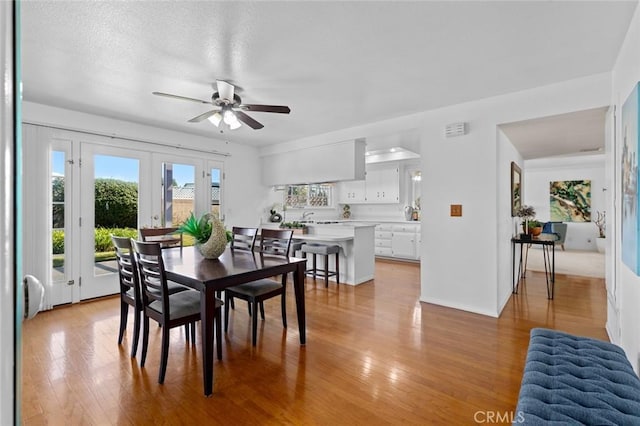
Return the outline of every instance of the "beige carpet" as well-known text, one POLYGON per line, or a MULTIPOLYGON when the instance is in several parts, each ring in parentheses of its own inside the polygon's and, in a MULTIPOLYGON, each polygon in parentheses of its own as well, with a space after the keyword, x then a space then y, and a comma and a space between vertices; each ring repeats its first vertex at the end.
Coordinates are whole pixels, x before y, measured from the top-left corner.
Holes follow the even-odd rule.
MULTIPOLYGON (((605 274, 605 259, 604 254, 591 251, 563 251, 557 246, 555 253, 555 273, 604 278, 605 274)), ((536 271, 544 271, 543 255, 541 247, 532 247, 529 251, 527 270, 536 271)))

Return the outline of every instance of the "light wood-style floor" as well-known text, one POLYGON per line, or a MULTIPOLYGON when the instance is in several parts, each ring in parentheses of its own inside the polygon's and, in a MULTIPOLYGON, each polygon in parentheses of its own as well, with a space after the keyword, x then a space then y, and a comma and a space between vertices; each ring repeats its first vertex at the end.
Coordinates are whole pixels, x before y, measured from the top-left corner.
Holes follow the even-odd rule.
POLYGON ((288 295, 289 329, 283 330, 277 299, 266 303, 266 321, 259 324, 258 347, 252 348, 249 316, 242 302, 232 311, 230 331, 224 340, 223 361, 215 361, 214 397, 203 397, 200 346, 186 343, 182 329, 173 329, 165 385, 157 384, 161 332, 152 327, 147 365, 141 370, 136 359, 129 358, 132 317, 124 343, 118 347, 119 303, 116 297, 46 311, 23 325, 22 422, 27 425, 182 424, 294 424, 317 425, 403 424, 474 424, 487 418, 487 413, 508 413, 515 410, 531 327, 549 327, 605 340, 606 298, 603 279, 557 275, 555 300, 547 301, 542 273, 529 272, 520 294, 512 297, 499 319, 419 302, 419 265, 377 261, 375 281, 355 287, 330 285, 328 291, 320 281, 307 280, 307 345, 300 347, 293 294, 288 295))

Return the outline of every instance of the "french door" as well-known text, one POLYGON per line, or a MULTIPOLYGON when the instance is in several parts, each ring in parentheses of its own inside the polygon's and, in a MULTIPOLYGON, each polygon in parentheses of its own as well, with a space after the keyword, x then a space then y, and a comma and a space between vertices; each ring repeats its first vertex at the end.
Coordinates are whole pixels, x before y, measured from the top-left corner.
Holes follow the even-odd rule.
POLYGON ((48 225, 51 244, 47 274, 52 290, 46 305, 51 306, 115 294, 119 291, 117 270, 114 254, 110 246, 110 233, 138 238, 138 228, 177 226, 192 212, 197 215, 210 211, 225 219, 221 209, 223 174, 223 162, 204 159, 197 156, 180 156, 150 152, 145 146, 135 146, 140 149, 125 149, 106 138, 67 131, 55 131, 39 129, 38 137, 47 139, 50 147, 48 159, 49 167, 34 167, 26 173, 42 173, 40 169, 48 170, 42 179, 51 182, 49 193, 50 203, 48 225))
POLYGON ((71 140, 55 138, 51 140, 51 150, 49 159, 50 180, 51 184, 50 193, 51 199, 50 220, 52 241, 51 250, 51 260, 49 264, 51 284, 51 292, 49 296, 48 305, 56 305, 73 302, 74 297, 75 277, 79 276, 79 262, 73 258, 73 247, 77 245, 78 233, 73 231, 77 230, 72 225, 73 219, 78 213, 73 211, 73 206, 78 206, 79 194, 78 188, 74 183, 79 179, 75 174, 73 145, 71 140))
POLYGON ((224 220, 224 214, 221 209, 223 174, 223 163, 219 161, 207 160, 189 156, 178 157, 174 155, 154 154, 152 164, 152 179, 154 185, 152 189, 152 213, 148 220, 143 216, 142 226, 161 227, 172 227, 179 226, 192 212, 197 216, 209 211, 224 220))
POLYGON ((126 236, 136 238, 141 218, 147 216, 150 210, 149 199, 143 194, 149 194, 151 187, 150 179, 143 178, 148 175, 149 154, 145 152, 88 143, 81 143, 80 211, 78 222, 80 229, 80 267, 79 299, 83 300, 118 293, 119 289, 117 267, 110 241, 110 234, 126 236))

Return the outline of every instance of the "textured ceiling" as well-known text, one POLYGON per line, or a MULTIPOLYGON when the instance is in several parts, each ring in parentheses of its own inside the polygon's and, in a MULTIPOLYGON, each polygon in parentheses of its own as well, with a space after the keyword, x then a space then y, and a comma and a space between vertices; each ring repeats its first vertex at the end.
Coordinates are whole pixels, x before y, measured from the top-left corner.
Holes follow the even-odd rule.
POLYGON ((206 105, 153 96, 153 90, 209 100, 216 78, 237 84, 244 103, 290 105, 291 115, 254 112, 249 114, 266 126, 259 131, 244 127, 222 134, 225 140, 258 146, 287 141, 421 111, 566 80, 611 70, 637 2, 554 1, 534 2, 310 2, 150 2, 22 1, 22 48, 24 100, 72 109, 212 137, 222 136, 207 120, 193 125, 187 120, 208 110, 206 105))

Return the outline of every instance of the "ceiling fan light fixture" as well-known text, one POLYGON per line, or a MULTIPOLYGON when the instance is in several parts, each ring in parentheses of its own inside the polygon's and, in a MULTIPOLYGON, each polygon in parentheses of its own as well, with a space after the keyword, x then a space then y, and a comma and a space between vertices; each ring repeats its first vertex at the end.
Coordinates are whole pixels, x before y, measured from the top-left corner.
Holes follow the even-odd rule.
POLYGON ((221 122, 223 117, 222 116, 219 112, 215 112, 213 115, 208 118, 209 121, 217 127, 219 127, 220 122, 221 122))
POLYGON ((235 116, 235 115, 231 109, 225 109, 225 111, 223 113, 223 119, 226 124, 229 125, 235 121, 237 121, 237 119, 235 116))
POLYGON ((235 113, 229 108, 228 108, 224 110, 223 115, 223 120, 229 127, 232 130, 238 129, 241 125, 235 113))
POLYGON ((235 130, 241 127, 241 123, 237 120, 236 120, 228 125, 231 130, 235 130))

